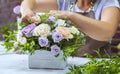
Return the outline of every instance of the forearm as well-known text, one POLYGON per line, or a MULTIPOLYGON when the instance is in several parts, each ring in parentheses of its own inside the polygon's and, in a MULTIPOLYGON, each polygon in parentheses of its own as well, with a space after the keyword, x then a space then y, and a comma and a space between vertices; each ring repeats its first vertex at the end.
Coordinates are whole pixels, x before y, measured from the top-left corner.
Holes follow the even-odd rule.
POLYGON ((104 22, 105 21, 100 21, 90 18, 83 16, 79 14, 74 13, 71 13, 70 17, 69 15, 69 19, 77 25, 77 27, 79 27, 81 31, 85 33, 87 35, 94 39, 102 41, 106 41, 110 39, 111 39, 111 38, 114 34, 116 30, 117 26, 116 25, 112 25, 112 23, 104 22))
POLYGON ((35 5, 35 0, 24 0, 21 5, 21 14, 25 14, 27 12, 32 12, 33 10, 33 6, 34 8, 36 7, 32 5, 35 5))
POLYGON ((57 10, 58 6, 57 8, 57 1, 55 0, 46 0, 48 1, 44 0, 24 0, 21 5, 21 13, 24 14, 26 12, 32 12, 30 11, 39 12, 46 12, 50 10, 57 10))

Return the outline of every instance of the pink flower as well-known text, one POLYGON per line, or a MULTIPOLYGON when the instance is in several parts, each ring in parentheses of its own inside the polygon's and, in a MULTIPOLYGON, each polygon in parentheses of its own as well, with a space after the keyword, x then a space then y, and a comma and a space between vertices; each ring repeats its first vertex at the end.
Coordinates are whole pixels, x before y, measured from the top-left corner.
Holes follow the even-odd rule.
POLYGON ((39 16, 34 16, 33 15, 32 20, 35 24, 39 24, 41 21, 41 20, 39 16))
POLYGON ((56 27, 56 29, 55 30, 60 33, 62 34, 63 38, 67 39, 72 38, 73 38, 73 36, 70 32, 70 29, 66 27, 56 27))

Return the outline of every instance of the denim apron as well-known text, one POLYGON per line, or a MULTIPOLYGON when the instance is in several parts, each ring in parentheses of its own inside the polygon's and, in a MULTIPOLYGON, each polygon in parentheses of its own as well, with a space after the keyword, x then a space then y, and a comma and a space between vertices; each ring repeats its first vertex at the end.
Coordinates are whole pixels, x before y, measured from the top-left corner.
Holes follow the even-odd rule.
MULTIPOLYGON (((98 54, 94 51, 99 49, 99 52, 101 55, 106 54, 111 55, 110 47, 110 43, 105 41, 98 41, 89 37, 88 35, 86 38, 86 40, 83 46, 78 49, 79 56, 84 56, 85 53, 89 54, 95 57, 97 57, 98 54)), ((83 12, 85 13, 77 12, 77 13, 91 18, 95 19, 95 17, 94 8, 91 8, 89 12, 83 12)), ((73 11, 74 13, 74 7, 76 3, 75 4, 75 0, 71 0, 70 4, 69 5, 68 11, 73 11)))

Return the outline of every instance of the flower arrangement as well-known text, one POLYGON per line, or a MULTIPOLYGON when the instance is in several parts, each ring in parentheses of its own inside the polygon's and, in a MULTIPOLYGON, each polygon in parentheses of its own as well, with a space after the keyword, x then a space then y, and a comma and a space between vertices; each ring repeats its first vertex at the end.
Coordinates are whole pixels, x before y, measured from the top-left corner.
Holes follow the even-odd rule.
POLYGON ((47 13, 39 13, 35 15, 38 17, 31 17, 34 18, 35 23, 32 23, 27 25, 21 22, 22 23, 18 23, 20 28, 15 31, 8 31, 8 33, 4 35, 5 37, 4 44, 3 44, 7 49, 8 51, 14 48, 14 51, 22 50, 20 51, 25 52, 27 51, 32 54, 33 54, 35 50, 46 50, 51 52, 55 56, 59 55, 60 51, 62 50, 64 53, 64 57, 70 56, 72 54, 76 54, 77 56, 77 50, 82 44, 83 39, 84 41, 84 37, 79 35, 81 32, 76 28, 74 24, 64 19, 58 19, 57 17, 51 16, 47 13))

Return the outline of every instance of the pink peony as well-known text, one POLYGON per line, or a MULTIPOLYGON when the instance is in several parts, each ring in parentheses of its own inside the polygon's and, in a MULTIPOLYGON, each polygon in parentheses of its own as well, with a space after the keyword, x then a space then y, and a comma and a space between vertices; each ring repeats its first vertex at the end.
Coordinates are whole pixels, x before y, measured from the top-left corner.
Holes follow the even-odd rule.
POLYGON ((55 31, 56 29, 56 31, 61 33, 64 39, 65 38, 66 39, 73 38, 73 36, 70 32, 70 29, 66 27, 56 27, 55 31))

